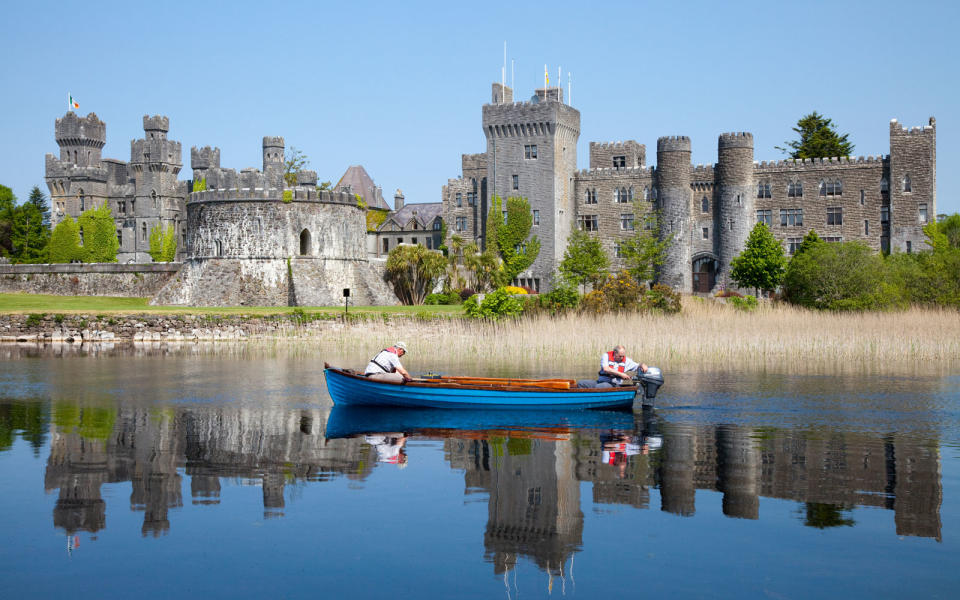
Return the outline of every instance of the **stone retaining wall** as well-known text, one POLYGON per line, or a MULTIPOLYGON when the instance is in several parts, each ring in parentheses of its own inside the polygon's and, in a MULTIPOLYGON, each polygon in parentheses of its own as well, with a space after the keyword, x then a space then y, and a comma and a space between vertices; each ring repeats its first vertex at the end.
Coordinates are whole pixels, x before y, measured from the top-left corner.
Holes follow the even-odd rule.
POLYGON ((0 264, 0 293, 28 293, 76 296, 152 297, 178 273, 181 267, 180 263, 123 264, 117 263, 82 264, 42 264, 20 265, 0 264))

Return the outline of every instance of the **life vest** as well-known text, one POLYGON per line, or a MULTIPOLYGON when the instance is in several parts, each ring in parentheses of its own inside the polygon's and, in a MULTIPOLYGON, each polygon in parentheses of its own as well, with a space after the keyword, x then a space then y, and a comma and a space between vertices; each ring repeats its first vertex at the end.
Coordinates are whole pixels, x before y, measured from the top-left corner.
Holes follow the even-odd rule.
MULTIPOLYGON (((626 362, 626 357, 621 361, 619 362, 614 359, 614 351, 608 351, 607 354, 608 366, 613 368, 621 373, 625 372, 626 362)), ((605 376, 609 376, 604 370, 600 370, 598 375, 605 376)))
POLYGON ((391 346, 382 350, 378 355, 371 359, 371 362, 376 365, 386 373, 391 373, 395 372, 395 368, 393 365, 389 365, 385 366, 376 360, 380 353, 385 352, 389 352, 398 355, 398 351, 395 347, 391 346))

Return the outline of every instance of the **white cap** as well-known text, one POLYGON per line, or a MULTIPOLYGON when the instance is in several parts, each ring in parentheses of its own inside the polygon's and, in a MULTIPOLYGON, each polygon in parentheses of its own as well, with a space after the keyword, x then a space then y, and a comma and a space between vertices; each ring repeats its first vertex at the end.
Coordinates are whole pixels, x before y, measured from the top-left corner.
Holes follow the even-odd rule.
POLYGON ((403 341, 399 341, 394 344, 395 348, 399 350, 404 350, 405 353, 407 350, 406 345, 403 341))

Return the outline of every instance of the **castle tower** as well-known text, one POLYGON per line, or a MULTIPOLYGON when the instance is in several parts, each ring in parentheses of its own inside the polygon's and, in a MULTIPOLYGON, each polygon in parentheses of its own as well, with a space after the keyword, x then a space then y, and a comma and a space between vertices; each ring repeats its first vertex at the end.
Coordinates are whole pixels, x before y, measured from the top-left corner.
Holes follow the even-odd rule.
POLYGON ((210 169, 220 170, 220 149, 216 147, 205 146, 204 148, 191 147, 191 167, 193 171, 193 181, 198 181, 206 179, 210 169))
POLYGON ((56 141, 60 148, 60 160, 81 167, 99 167, 101 160, 101 151, 105 144, 105 123, 99 119, 95 113, 89 113, 84 119, 72 112, 68 112, 64 117, 56 120, 55 129, 56 141))
POLYGON ((908 128, 903 127, 894 118, 890 123, 890 148, 888 176, 889 196, 889 239, 891 252, 914 252, 927 247, 923 227, 936 220, 936 121, 932 116, 927 126, 908 128))
MULTIPOLYGON (((576 147, 580 132, 580 112, 564 103, 558 89, 540 90, 530 102, 484 105, 482 111, 483 130, 487 140, 486 164, 487 194, 500 197, 504 201, 509 197, 522 197, 527 199, 533 212, 531 235, 538 236, 541 246, 538 257, 528 270, 518 275, 519 282, 544 292, 552 289, 552 277, 563 254, 575 220, 574 176, 576 171, 576 147)), ((484 240, 486 209, 484 205, 476 237, 484 240)))
POLYGON ((405 198, 401 190, 398 188, 394 196, 394 210, 398 212, 403 208, 405 202, 405 198))
POLYGON ((716 173, 716 198, 718 203, 717 220, 714 227, 719 266, 717 277, 717 282, 728 288, 736 286, 730 279, 730 264, 732 259, 742 251, 750 232, 756 223, 755 200, 756 192, 754 180, 753 147, 753 136, 749 133, 723 133, 718 140, 718 161, 716 173))
POLYGON ((269 185, 276 188, 284 188, 284 162, 285 142, 283 137, 265 136, 263 139, 263 172, 269 185))
POLYGON ((134 181, 134 203, 130 210, 134 219, 125 219, 123 227, 127 229, 133 226, 133 231, 124 231, 122 237, 121 252, 130 254, 135 262, 152 262, 149 253, 149 232, 157 225, 174 227, 182 251, 184 238, 180 224, 185 215, 185 202, 187 182, 178 182, 178 175, 182 167, 180 142, 168 139, 169 117, 156 115, 152 116, 143 115, 144 138, 132 141, 129 169, 134 181))
POLYGON ((689 138, 684 136, 659 137, 657 145, 657 165, 656 170, 659 193, 659 205, 661 212, 661 233, 663 237, 672 236, 672 241, 668 247, 666 258, 658 278, 660 282, 686 293, 692 292, 692 279, 690 273, 690 243, 691 227, 690 223, 691 181, 691 143, 689 138))

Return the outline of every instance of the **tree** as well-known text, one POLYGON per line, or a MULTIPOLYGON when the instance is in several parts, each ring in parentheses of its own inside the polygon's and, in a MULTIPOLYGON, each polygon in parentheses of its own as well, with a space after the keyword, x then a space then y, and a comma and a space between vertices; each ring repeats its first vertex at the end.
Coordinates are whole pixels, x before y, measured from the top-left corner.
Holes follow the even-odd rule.
POLYGON ((11 188, 0 184, 0 213, 15 207, 17 199, 11 188))
POLYGON ((776 289, 783 279, 786 265, 786 260, 784 250, 765 223, 758 222, 754 227, 748 237, 744 250, 731 261, 731 278, 741 287, 768 291, 776 289))
POLYGON ((937 223, 940 233, 945 235, 950 245, 954 248, 960 248, 960 213, 955 213, 944 218, 941 222, 937 223))
POLYGON ((393 285, 395 293, 402 303, 408 305, 417 305, 422 304, 427 294, 433 290, 437 281, 445 271, 446 261, 440 252, 426 249, 423 245, 399 245, 389 252, 386 264, 386 270, 385 279, 393 285))
POLYGON ((848 134, 840 135, 830 119, 815 111, 802 117, 793 129, 800 136, 799 140, 785 141, 786 147, 777 146, 776 149, 780 150, 794 159, 851 156, 855 146, 848 141, 848 134))
POLYGON ((13 214, 16 204, 16 198, 11 188, 0 185, 0 256, 10 256, 14 251, 13 243, 11 238, 13 227, 13 214))
POLYGON ((309 159, 304 153, 291 145, 285 152, 284 169, 284 179, 288 187, 294 187, 297 183, 297 173, 309 164, 309 159))
POLYGON ((661 238, 659 213, 651 211, 644 212, 645 208, 637 201, 634 205, 635 214, 643 214, 643 227, 636 229, 632 236, 621 242, 620 252, 627 270, 634 279, 639 282, 647 282, 653 279, 658 269, 664 264, 667 250, 673 239, 673 234, 661 238))
POLYGON ((603 249, 599 238, 583 231, 577 230, 569 238, 563 258, 559 266, 560 275, 570 284, 577 286, 589 284, 593 287, 606 276, 609 260, 603 249))
POLYGON ((115 222, 108 206, 105 202, 99 207, 86 210, 79 217, 78 224, 82 233, 82 238, 84 254, 83 262, 94 262, 98 263, 117 262, 117 254, 120 244, 117 238, 115 222))
POLYGON ((12 213, 10 238, 12 249, 10 256, 17 263, 34 263, 43 262, 46 258, 47 248, 50 236, 50 231, 48 225, 44 223, 44 218, 40 208, 30 201, 8 212, 12 213))
POLYGON ((28 198, 28 202, 40 211, 43 225, 49 229, 50 223, 50 211, 47 203, 47 199, 45 195, 38 186, 34 186, 31 190, 30 194, 28 198))
POLYGON ((540 242, 536 236, 529 237, 532 224, 532 215, 528 201, 518 197, 508 197, 505 205, 506 219, 503 210, 501 197, 493 196, 487 220, 487 247, 494 249, 503 261, 504 277, 508 283, 533 263, 539 254, 540 242))
POLYGON ((158 223, 150 230, 149 241, 149 253, 154 262, 174 262, 177 248, 177 241, 174 228, 171 224, 163 227, 158 223))
POLYGON ((826 243, 817 235, 815 231, 811 229, 801 242, 801 243, 796 249, 794 253, 794 258, 799 255, 800 255, 809 250, 818 244, 826 243))
POLYGON ((48 247, 48 262, 53 263, 59 263, 82 262, 84 257, 84 250, 82 246, 77 222, 67 214, 62 221, 53 229, 48 247))

